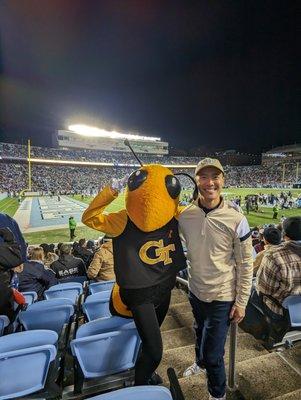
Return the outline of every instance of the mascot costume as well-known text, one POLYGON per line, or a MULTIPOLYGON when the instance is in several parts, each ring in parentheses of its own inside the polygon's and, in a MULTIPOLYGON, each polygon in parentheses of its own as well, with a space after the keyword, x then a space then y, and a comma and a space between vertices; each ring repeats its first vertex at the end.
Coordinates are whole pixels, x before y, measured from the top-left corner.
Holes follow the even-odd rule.
POLYGON ((178 232, 178 223, 176 218, 179 212, 179 197, 181 189, 180 183, 171 170, 161 165, 147 165, 143 166, 131 148, 130 144, 126 141, 136 158, 142 166, 130 175, 128 179, 125 193, 125 209, 111 213, 105 213, 104 209, 118 196, 118 191, 110 186, 105 187, 94 199, 84 213, 82 219, 83 223, 92 228, 103 232, 113 237, 114 266, 116 281, 111 294, 110 309, 112 314, 134 319, 139 334, 142 342, 141 350, 135 366, 135 384, 140 385, 160 383, 160 377, 154 373, 161 361, 163 349, 160 328, 168 310, 171 296, 171 291, 175 284, 177 272, 182 269, 186 268, 186 261, 178 232))

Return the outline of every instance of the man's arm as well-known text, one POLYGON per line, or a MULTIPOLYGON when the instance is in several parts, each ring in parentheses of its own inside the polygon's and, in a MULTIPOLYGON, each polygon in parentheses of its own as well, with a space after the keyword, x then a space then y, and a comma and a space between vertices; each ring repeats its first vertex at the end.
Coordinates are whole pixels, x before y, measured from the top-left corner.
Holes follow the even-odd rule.
POLYGON ((274 294, 279 288, 281 280, 279 274, 279 268, 275 263, 271 254, 266 254, 263 258, 259 269, 256 278, 256 290, 264 294, 273 296, 274 294))
POLYGON ((252 244, 251 233, 247 219, 243 217, 236 230, 236 233, 234 241, 234 255, 236 263, 236 271, 237 275, 236 288, 236 297, 234 305, 231 311, 230 317, 236 322, 240 322, 244 318, 245 310, 250 294, 252 285, 253 269, 252 244))

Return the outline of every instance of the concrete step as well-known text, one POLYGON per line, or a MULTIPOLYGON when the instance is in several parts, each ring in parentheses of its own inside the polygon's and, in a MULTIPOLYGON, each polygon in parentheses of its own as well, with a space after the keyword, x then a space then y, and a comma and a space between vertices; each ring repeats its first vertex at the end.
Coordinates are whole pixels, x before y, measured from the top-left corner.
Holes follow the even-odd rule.
POLYGON ((193 344, 194 344, 195 340, 194 339, 194 335, 191 329, 183 327, 167 331, 163 331, 162 333, 163 347, 164 351, 193 344))
MULTIPOLYGON (((209 395, 208 394, 206 377, 202 374, 186 378, 178 379, 185 398, 185 400, 208 400, 209 395)), ((227 391, 227 400, 245 400, 239 392, 233 392, 227 391)))
POLYGON ((301 398, 301 389, 299 390, 285 394, 286 395, 276 397, 271 400, 300 400, 301 398))
POLYGON ((161 332, 178 328, 182 327, 182 325, 172 316, 167 315, 161 327, 161 332))
POLYGON ((183 303, 178 303, 170 305, 168 313, 168 315, 172 315, 172 316, 176 315, 180 315, 184 313, 190 312, 192 315, 191 306, 189 302, 181 302, 183 303))
MULTIPOLYGON (((292 367, 296 369, 300 374, 301 376, 301 342, 298 342, 294 344, 294 346, 290 349, 284 349, 280 352, 279 353, 288 363, 292 365, 292 367)), ((301 400, 301 396, 300 395, 300 400, 301 400)))
MULTIPOLYGON (((164 381, 164 382, 168 382, 167 374, 166 372, 169 367, 173 367, 178 377, 182 377, 186 368, 193 364, 195 360, 195 346, 193 344, 182 347, 165 349, 164 350, 164 355, 158 370, 164 381)), ((270 353, 253 338, 250 335, 246 334, 244 336, 240 336, 237 343, 236 362, 237 363, 264 355, 270 353)), ((229 362, 229 337, 228 337, 225 348, 225 359, 226 369, 229 362)))
POLYGON ((179 303, 189 302, 187 294, 181 290, 177 289, 173 289, 171 293, 171 299, 170 303, 171 305, 179 303))
POLYGON ((276 352, 254 358, 251 361, 247 360, 237 363, 237 374, 238 387, 241 394, 248 400, 267 400, 283 396, 291 392, 301 389, 301 375, 289 366, 276 352))

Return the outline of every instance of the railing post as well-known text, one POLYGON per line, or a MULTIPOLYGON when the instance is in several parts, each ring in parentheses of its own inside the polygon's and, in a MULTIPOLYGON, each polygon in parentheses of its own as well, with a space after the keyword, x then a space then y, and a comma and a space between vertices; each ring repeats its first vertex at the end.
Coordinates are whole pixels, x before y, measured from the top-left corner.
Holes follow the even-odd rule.
POLYGON ((237 336, 237 327, 238 329, 237 323, 233 322, 230 325, 230 337, 229 358, 229 363, 228 382, 228 386, 231 391, 235 391, 237 389, 236 378, 235 364, 236 358, 237 336))

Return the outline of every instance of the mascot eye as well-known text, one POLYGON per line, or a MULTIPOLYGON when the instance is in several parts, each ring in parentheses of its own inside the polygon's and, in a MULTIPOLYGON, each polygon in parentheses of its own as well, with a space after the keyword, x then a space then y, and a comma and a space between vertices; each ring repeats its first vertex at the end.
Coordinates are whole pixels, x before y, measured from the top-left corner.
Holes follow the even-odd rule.
POLYGON ((143 182, 147 179, 148 172, 145 170, 137 170, 131 174, 128 180, 128 185, 129 191, 132 191, 136 189, 141 186, 143 182))
POLYGON ((180 193, 181 189, 181 186, 179 180, 173 175, 167 175, 165 179, 165 182, 167 190, 170 196, 174 199, 178 197, 180 193))

